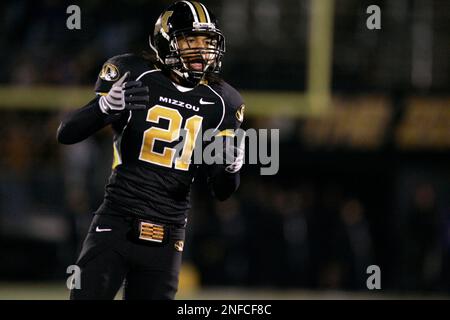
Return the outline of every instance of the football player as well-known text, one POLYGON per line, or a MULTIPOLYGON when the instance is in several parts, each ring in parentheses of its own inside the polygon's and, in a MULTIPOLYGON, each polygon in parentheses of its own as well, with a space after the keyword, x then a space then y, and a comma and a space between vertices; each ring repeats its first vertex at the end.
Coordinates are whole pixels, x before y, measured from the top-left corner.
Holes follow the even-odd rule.
POLYGON ((199 167, 205 168, 208 175, 208 184, 214 196, 220 200, 227 199, 239 186, 239 173, 243 160, 243 147, 229 148, 224 145, 224 149, 232 159, 232 163, 201 165, 192 162, 194 148, 205 148, 200 135, 207 130, 213 130, 216 139, 233 135, 233 131, 240 127, 243 119, 244 103, 239 93, 218 76, 225 51, 225 39, 212 12, 197 1, 180 1, 171 5, 160 16, 150 37, 150 54, 143 56, 128 54, 112 57, 103 65, 95 86, 96 97, 85 106, 66 115, 58 128, 57 139, 61 144, 72 144, 83 140, 109 124, 114 131, 113 148, 114 155, 113 170, 105 189, 104 201, 95 213, 77 262, 81 270, 81 289, 71 289, 71 299, 113 299, 124 282, 124 299, 174 299, 177 289, 188 213, 190 188, 199 167))

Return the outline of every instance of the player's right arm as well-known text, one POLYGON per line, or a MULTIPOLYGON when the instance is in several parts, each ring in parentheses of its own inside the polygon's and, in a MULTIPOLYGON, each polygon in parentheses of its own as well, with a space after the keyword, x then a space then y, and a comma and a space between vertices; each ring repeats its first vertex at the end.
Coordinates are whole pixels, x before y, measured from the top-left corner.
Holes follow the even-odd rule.
POLYGON ((96 84, 96 90, 97 96, 82 108, 69 113, 63 119, 57 131, 57 141, 63 144, 71 144, 79 142, 85 139, 104 127, 121 118, 126 110, 132 110, 144 108, 149 99, 147 87, 142 87, 141 81, 127 81, 130 77, 130 68, 133 77, 135 77, 136 62, 129 64, 130 58, 135 59, 133 56, 126 55, 112 58, 106 62, 103 66, 96 84))
POLYGON ((80 109, 76 110, 65 115, 58 128, 57 133, 57 141, 62 144, 73 144, 81 141, 92 135, 94 133, 111 123, 120 118, 120 114, 105 115, 101 110, 99 104, 100 96, 97 96, 86 105, 80 109))

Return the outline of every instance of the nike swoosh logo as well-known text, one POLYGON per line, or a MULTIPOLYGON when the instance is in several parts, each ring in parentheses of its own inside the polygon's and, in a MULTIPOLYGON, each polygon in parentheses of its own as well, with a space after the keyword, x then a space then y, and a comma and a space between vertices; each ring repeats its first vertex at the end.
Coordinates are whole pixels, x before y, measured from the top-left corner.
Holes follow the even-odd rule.
POLYGON ((98 232, 105 232, 112 231, 112 229, 104 228, 106 229, 101 229, 97 226, 95 231, 98 232))
POLYGON ((201 102, 199 103, 203 105, 210 104, 215 104, 215 102, 204 101, 202 97, 199 102, 201 102))

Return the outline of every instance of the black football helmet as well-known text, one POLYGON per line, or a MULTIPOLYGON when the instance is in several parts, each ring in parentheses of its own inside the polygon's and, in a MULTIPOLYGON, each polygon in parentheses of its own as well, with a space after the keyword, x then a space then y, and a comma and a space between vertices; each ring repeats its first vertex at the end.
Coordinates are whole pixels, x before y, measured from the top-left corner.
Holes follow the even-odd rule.
POLYGON ((166 9, 160 16, 155 25, 154 31, 149 40, 150 46, 156 54, 158 60, 165 66, 174 72, 180 77, 195 85, 199 83, 208 73, 219 73, 221 66, 221 60, 225 52, 225 39, 218 26, 217 20, 211 11, 210 11, 201 3, 194 1, 178 1, 166 9), (208 40, 206 47, 196 47, 180 48, 179 43, 180 39, 186 39, 193 36, 205 36, 208 40), (203 66, 195 69, 190 67, 191 63, 201 64, 203 66))

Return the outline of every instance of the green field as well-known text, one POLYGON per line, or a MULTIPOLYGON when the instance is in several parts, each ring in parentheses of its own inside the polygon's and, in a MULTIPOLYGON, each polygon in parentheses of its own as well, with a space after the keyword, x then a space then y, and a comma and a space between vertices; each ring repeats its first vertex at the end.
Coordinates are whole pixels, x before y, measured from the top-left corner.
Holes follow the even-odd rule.
MULTIPOLYGON (((290 290, 280 290, 266 289, 252 290, 236 288, 207 288, 186 292, 180 291, 176 298, 183 300, 231 300, 233 299, 242 300, 322 300, 337 299, 342 300, 381 299, 413 299, 417 300, 432 299, 442 299, 449 300, 450 296, 443 295, 403 294, 383 293, 383 291, 373 292, 369 291, 365 292, 318 291, 290 290)), ((0 283, 0 300, 68 300, 68 291, 65 287, 65 283, 0 283)), ((117 299, 121 299, 121 293, 119 293, 117 299)))

